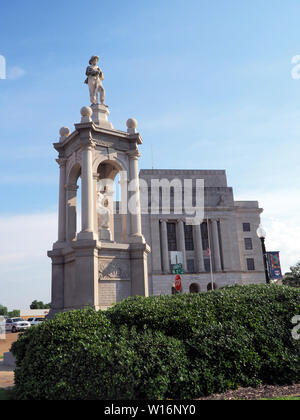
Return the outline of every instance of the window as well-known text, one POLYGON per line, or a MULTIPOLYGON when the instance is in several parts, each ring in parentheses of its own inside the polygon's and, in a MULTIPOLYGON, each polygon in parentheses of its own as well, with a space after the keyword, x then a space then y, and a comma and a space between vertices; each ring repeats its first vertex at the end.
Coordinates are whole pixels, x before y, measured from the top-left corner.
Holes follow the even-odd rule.
POLYGON ((245 249, 248 250, 253 250, 253 246, 252 239, 250 238, 246 238, 244 239, 245 245, 245 249))
POLYGON ((253 258, 248 258, 247 261, 247 267, 248 271, 255 271, 255 263, 253 258))
POLYGON ((203 222, 205 223, 202 223, 201 228, 202 242, 203 250, 207 250, 209 247, 208 233, 207 222, 203 222))
POLYGON ((204 260, 204 264, 205 270, 206 272, 210 272, 211 271, 210 266, 210 259, 206 258, 204 260))
POLYGON ((186 225, 185 223, 184 227, 185 235, 185 247, 187 251, 193 251, 194 249, 193 232, 193 226, 191 225, 186 225))
POLYGON ((245 232, 249 232, 251 231, 251 227, 250 223, 243 223, 243 231, 245 232))
POLYGON ((167 229, 168 243, 168 247, 169 251, 177 251, 177 247, 176 228, 176 223, 170 222, 172 223, 167 223, 167 229))
POLYGON ((187 262, 187 271, 190 273, 195 273, 195 267, 194 260, 192 259, 188 259, 187 262))

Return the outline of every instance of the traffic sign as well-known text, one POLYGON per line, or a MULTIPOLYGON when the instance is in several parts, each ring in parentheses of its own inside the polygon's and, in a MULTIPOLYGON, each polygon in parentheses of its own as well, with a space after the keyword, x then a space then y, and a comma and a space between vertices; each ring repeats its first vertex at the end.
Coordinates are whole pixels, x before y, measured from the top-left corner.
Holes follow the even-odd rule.
POLYGON ((182 264, 174 264, 176 265, 172 265, 172 274, 174 274, 183 275, 184 273, 184 271, 182 267, 182 264))
POLYGON ((178 292, 180 292, 182 288, 181 276, 180 275, 176 275, 175 280, 175 287, 178 292))

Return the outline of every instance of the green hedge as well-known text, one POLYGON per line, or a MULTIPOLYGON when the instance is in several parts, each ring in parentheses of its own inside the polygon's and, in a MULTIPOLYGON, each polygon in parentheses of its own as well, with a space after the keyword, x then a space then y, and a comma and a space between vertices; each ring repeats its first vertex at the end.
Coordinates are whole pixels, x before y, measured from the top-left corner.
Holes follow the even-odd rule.
POLYGON ((96 312, 90 309, 60 314, 52 320, 25 332, 13 346, 13 351, 17 358, 16 385, 16 394, 19 399, 176 399, 194 398, 243 386, 255 386, 259 384, 288 384, 300 381, 300 344, 292 338, 291 331, 293 327, 291 320, 293 316, 300 313, 300 290, 283 286, 258 286, 232 287, 205 294, 179 295, 144 298, 139 297, 126 300, 106 312, 96 312))

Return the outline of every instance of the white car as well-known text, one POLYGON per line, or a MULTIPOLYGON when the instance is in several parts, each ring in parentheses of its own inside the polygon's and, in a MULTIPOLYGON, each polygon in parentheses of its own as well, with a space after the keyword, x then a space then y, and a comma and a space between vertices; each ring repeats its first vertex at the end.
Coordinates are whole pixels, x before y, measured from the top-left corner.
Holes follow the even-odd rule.
POLYGON ((21 318, 8 318, 6 321, 6 331, 10 331, 10 332, 14 333, 18 332, 23 331, 31 327, 31 324, 27 321, 21 318))
POLYGON ((30 326, 38 325, 44 322, 45 322, 45 318, 28 318, 27 321, 32 325, 30 326))

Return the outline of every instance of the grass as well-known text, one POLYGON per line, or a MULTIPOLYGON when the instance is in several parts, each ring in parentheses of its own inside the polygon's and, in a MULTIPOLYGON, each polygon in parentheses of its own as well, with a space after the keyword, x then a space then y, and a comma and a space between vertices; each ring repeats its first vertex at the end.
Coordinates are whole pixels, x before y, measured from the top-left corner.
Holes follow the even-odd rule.
POLYGON ((264 400, 299 400, 300 402, 300 396, 289 396, 285 397, 278 397, 266 399, 261 399, 264 400))

